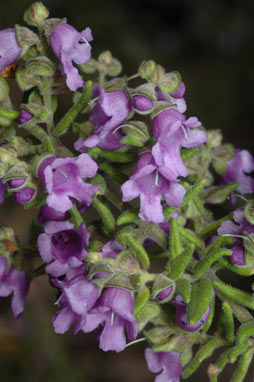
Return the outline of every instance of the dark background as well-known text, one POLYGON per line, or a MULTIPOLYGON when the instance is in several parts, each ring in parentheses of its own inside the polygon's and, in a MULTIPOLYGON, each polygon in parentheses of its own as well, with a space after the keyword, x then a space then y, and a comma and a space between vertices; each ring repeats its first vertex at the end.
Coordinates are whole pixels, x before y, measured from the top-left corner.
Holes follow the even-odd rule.
MULTIPOLYGON (((219 0, 166 1, 158 0, 123 1, 111 0, 84 1, 72 0, 43 1, 49 9, 51 17, 67 17, 69 23, 81 30, 88 26, 93 30, 93 56, 97 57, 101 51, 108 49, 123 63, 124 72, 130 75, 136 73, 137 67, 143 59, 153 59, 169 70, 179 70, 187 87, 186 100, 188 105, 187 116, 196 115, 207 129, 221 128, 223 132, 225 140, 240 148, 246 148, 253 152, 253 87, 254 83, 253 62, 253 1, 237 0, 233 1, 219 0)), ((11 314, 8 299, 1 299, 0 306, 3 313, 0 318, 0 368, 1 382, 28 382, 33 381, 76 382, 123 381, 121 382, 153 381, 155 376, 148 372, 144 361, 142 344, 136 345, 119 354, 101 352, 92 336, 80 334, 74 337, 72 333, 62 336, 54 334, 51 323, 52 317, 56 311, 55 303, 55 291, 48 284, 46 276, 35 281, 29 295, 27 308, 22 318, 17 321, 11 314)), ((0 29, 11 27, 16 23, 23 25, 23 12, 33 2, 21 0, 9 0, 0 4, 0 29)), ((11 225, 24 240, 26 239, 23 213, 19 215, 20 208, 10 211, 4 224, 11 225)), ((189 381, 208 380, 205 369, 189 381)), ((229 380, 230 373, 224 373, 224 380, 229 380)))

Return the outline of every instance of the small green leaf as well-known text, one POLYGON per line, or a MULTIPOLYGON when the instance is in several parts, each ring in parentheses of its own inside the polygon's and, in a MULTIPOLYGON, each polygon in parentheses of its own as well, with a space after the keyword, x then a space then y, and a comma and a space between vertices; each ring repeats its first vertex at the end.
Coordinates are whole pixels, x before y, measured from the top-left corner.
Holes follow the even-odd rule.
POLYGON ((140 332, 146 326, 148 322, 157 316, 160 312, 160 306, 156 303, 152 301, 148 301, 148 302, 141 311, 137 314, 136 319, 138 323, 139 328, 140 332))
POLYGON ((191 285, 190 280, 182 278, 184 279, 180 279, 176 280, 176 294, 179 294, 187 304, 190 302, 191 294, 191 285))
POLYGON ((183 273, 185 269, 192 257, 195 247, 194 245, 190 245, 189 247, 177 256, 173 258, 170 259, 166 267, 167 271, 168 271, 171 278, 175 280, 176 279, 183 273))
POLYGON ((226 302, 223 303, 224 318, 225 326, 226 338, 229 343, 235 342, 234 341, 234 320, 232 312, 230 305, 226 302))
POLYGON ((173 217, 170 221, 170 235, 169 240, 170 258, 172 259, 179 255, 182 251, 182 247, 179 233, 177 220, 174 218, 173 217))
POLYGON ((134 301, 134 306, 133 313, 135 317, 145 306, 148 301, 150 296, 150 292, 149 288, 145 285, 143 285, 140 289, 134 301))
POLYGON ((193 148, 189 149, 181 149, 181 157, 183 161, 185 161, 189 159, 197 153, 198 153, 199 149, 197 148, 193 148))
POLYGON ((200 320, 207 310, 212 296, 212 286, 209 280, 205 279, 201 279, 198 283, 196 283, 192 286, 191 297, 190 303, 188 304, 187 309, 187 316, 188 320, 191 325, 195 325, 200 320))
POLYGON ((254 310, 254 295, 231 286, 220 281, 213 281, 213 284, 216 289, 220 292, 234 301, 239 304, 254 310))
POLYGON ((232 381, 233 382, 243 382, 245 377, 247 373, 251 362, 253 357, 254 352, 254 348, 253 347, 249 347, 251 348, 246 349, 242 356, 237 368, 233 376, 232 381))
POLYGON ((197 280, 207 269, 209 269, 213 263, 223 256, 230 256, 232 253, 232 251, 226 248, 221 248, 219 249, 207 252, 205 256, 198 262, 194 270, 194 276, 197 280))
POLYGON ((112 166, 106 163, 100 163, 99 165, 99 169, 104 172, 110 177, 114 180, 121 184, 128 180, 128 176, 122 173, 116 169, 112 166))
POLYGON ((107 231, 110 235, 114 233, 115 229, 115 220, 113 215, 108 207, 102 202, 98 199, 98 198, 94 197, 92 202, 98 213, 102 219, 104 225, 107 231))
POLYGON ((213 186, 206 189, 203 196, 206 203, 217 204, 224 202, 228 197, 230 193, 236 189, 239 185, 238 181, 233 183, 225 186, 213 186))
POLYGON ((139 209, 131 209, 133 210, 129 210, 122 213, 117 220, 117 225, 121 225, 131 223, 136 221, 139 220, 138 213, 139 209))
POLYGON ((249 200, 245 207, 244 211, 246 219, 247 219, 249 223, 253 225, 254 223, 254 200, 249 200))
POLYGON ((130 233, 126 233, 125 238, 127 242, 127 243, 131 249, 136 255, 143 269, 148 269, 150 265, 149 255, 147 253, 143 247, 130 233))

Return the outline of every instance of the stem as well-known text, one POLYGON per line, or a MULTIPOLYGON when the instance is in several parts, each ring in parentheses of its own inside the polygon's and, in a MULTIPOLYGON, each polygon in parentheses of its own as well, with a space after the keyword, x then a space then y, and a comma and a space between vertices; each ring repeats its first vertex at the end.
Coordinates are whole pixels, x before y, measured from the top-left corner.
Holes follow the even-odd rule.
POLYGON ((42 81, 41 92, 46 110, 50 112, 51 112, 50 118, 47 122, 47 129, 49 134, 53 134, 52 133, 54 129, 53 117, 52 106, 52 100, 51 96, 52 92, 52 79, 48 77, 41 77, 42 81))
POLYGON ((55 132, 56 135, 59 136, 65 133, 66 131, 76 118, 81 111, 86 107, 88 103, 91 98, 92 92, 92 85, 93 85, 91 81, 87 81, 85 86, 84 91, 80 99, 66 114, 61 120, 56 127, 55 132))

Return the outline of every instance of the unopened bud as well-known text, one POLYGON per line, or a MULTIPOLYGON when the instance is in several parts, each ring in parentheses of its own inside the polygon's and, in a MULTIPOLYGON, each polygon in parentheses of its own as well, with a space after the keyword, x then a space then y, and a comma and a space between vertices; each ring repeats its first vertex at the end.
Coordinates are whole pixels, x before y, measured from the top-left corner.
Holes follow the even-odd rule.
POLYGON ((28 48, 38 43, 39 42, 39 38, 37 34, 36 34, 28 28, 19 26, 20 25, 15 25, 16 35, 17 40, 19 45, 25 52, 23 51, 24 54, 28 48))
POLYGON ((41 76, 45 76, 50 77, 54 75, 55 69, 54 65, 48 58, 44 56, 40 56, 40 57, 35 58, 28 61, 26 66, 28 71, 33 75, 41 76))
POLYGON ((49 12, 47 8, 44 6, 42 2, 35 2, 32 6, 25 11, 24 16, 24 21, 28 24, 34 26, 40 26, 45 19, 49 16, 49 12))

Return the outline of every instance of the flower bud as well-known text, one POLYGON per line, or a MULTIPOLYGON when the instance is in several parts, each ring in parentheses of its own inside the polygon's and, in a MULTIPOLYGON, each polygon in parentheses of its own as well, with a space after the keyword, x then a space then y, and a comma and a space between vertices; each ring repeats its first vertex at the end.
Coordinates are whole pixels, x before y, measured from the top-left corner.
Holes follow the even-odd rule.
POLYGON ((14 192, 13 196, 17 203, 22 204, 26 204, 32 200, 34 198, 35 194, 36 191, 34 189, 27 187, 25 187, 19 191, 15 192, 14 192))
POLYGON ((102 52, 99 56, 98 60, 101 65, 103 66, 103 68, 107 75, 112 77, 117 76, 121 73, 122 69, 122 65, 121 65, 120 61, 114 58, 109 50, 102 52))
POLYGON ((28 24, 34 26, 40 26, 45 19, 49 16, 49 12, 47 8, 44 6, 42 2, 35 2, 32 6, 25 11, 24 16, 24 21, 28 24))
POLYGON ((29 121, 33 118, 34 118, 34 115, 27 110, 23 109, 22 109, 19 114, 19 121, 22 125, 23 124, 29 121))
POLYGON ((152 297, 157 299, 159 303, 164 303, 168 301, 173 297, 175 288, 175 284, 174 281, 163 274, 159 274, 155 281, 153 285, 152 293, 152 297))
POLYGON ((19 45, 23 50, 23 54, 33 45, 37 44, 39 41, 39 37, 34 32, 29 29, 25 27, 22 27, 18 25, 15 25, 16 37, 19 45))
POLYGON ((183 81, 181 81, 181 82, 178 89, 174 92, 170 94, 173 98, 182 98, 184 95, 186 89, 185 85, 183 81))
POLYGON ((153 109, 154 104, 151 98, 141 94, 137 94, 133 96, 132 100, 132 104, 136 112, 137 112, 141 114, 146 114, 150 113, 153 109))
POLYGON ((16 72, 16 80, 21 90, 24 91, 28 90, 34 87, 34 86, 38 86, 41 84, 41 80, 39 76, 34 75, 29 72, 24 67, 20 66, 19 66, 16 72))
POLYGON ((53 76, 53 75, 55 71, 55 67, 53 63, 46 57, 45 56, 41 56, 36 58, 35 58, 28 61, 26 65, 26 67, 29 73, 33 75, 50 77, 53 76))

